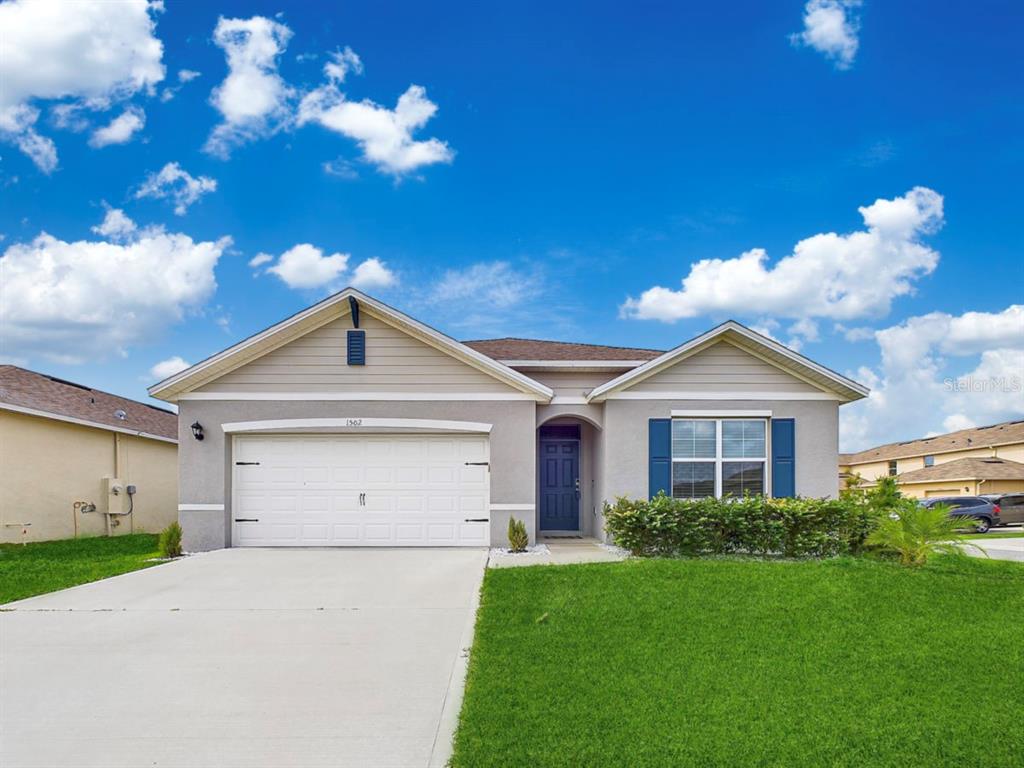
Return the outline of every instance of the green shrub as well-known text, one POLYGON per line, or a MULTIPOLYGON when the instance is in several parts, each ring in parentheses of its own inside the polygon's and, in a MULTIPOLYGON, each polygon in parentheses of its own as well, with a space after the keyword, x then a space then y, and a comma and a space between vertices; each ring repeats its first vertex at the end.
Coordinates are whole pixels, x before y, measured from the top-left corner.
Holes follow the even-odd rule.
POLYGON ((789 557, 823 557, 862 551, 877 514, 870 505, 843 499, 776 499, 759 496, 737 498, 673 499, 662 493, 649 501, 619 498, 614 505, 605 505, 605 528, 616 544, 637 555, 690 555, 742 553, 760 555, 783 555, 789 557))
POLYGON ((965 539, 960 532, 963 528, 973 528, 977 523, 972 517, 950 517, 950 507, 940 504, 925 508, 913 499, 900 499, 888 506, 888 512, 879 517, 877 526, 866 540, 868 544, 898 555, 901 564, 911 566, 924 565, 931 555, 936 553, 963 554, 962 546, 975 546, 965 539))
POLYGON ((181 544, 182 536, 182 528, 178 522, 174 521, 163 530, 159 536, 158 549, 161 557, 168 558, 179 557, 182 553, 182 548, 181 544))
POLYGON ((528 536, 525 524, 523 521, 516 520, 514 517, 509 520, 508 532, 509 546, 511 552, 522 552, 526 550, 528 545, 528 536))

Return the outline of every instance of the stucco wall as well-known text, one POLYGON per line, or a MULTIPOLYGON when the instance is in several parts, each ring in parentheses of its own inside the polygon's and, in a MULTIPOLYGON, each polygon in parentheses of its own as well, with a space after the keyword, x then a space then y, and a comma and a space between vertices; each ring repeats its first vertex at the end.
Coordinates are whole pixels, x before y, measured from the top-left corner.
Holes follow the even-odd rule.
POLYGON ((724 411, 751 410, 771 410, 775 418, 795 418, 796 452, 796 490, 798 495, 814 497, 835 496, 838 492, 838 404, 834 401, 809 401, 787 400, 774 401, 644 400, 610 400, 605 403, 604 421, 606 438, 603 445, 604 501, 611 501, 618 496, 646 497, 648 489, 648 419, 653 418, 670 418, 672 409, 702 411, 711 416, 724 411))
MULTIPOLYGON (((996 457, 1024 463, 1024 443, 996 446, 987 446, 983 445, 973 448, 942 453, 926 454, 897 458, 897 472, 902 473, 924 468, 924 455, 933 455, 935 464, 937 465, 964 458, 975 457, 996 457)), ((888 460, 881 460, 848 465, 851 472, 857 472, 865 481, 873 482, 879 478, 888 475, 888 460)))
MULTIPOLYGON (((508 519, 513 515, 526 521, 531 541, 535 539, 535 483, 536 471, 535 404, 531 401, 436 401, 414 402, 344 401, 181 401, 179 411, 180 439, 179 464, 181 480, 180 502, 184 505, 223 504, 224 510, 183 510, 180 515, 183 529, 185 550, 193 551, 230 546, 231 459, 230 444, 221 427, 224 423, 247 421, 310 418, 407 418, 482 422, 494 425, 490 434, 491 503, 522 506, 520 510, 491 510, 491 540, 498 546, 506 542, 508 519), (188 425, 197 420, 204 426, 205 439, 200 442, 192 438, 188 425)), ((346 428, 329 430, 344 434, 346 428)))
POLYGON ((2 411, 0 417, 0 542, 39 541, 74 537, 76 518, 80 537, 105 534, 105 517, 99 513, 75 514, 72 505, 77 501, 92 502, 102 509, 107 501, 102 478, 118 476, 123 483, 137 485, 133 515, 122 518, 112 530, 115 535, 131 532, 157 532, 177 518, 177 465, 175 444, 38 417, 2 411), (119 444, 120 468, 115 467, 115 441, 119 444), (23 523, 31 523, 26 536, 21 535, 23 523))

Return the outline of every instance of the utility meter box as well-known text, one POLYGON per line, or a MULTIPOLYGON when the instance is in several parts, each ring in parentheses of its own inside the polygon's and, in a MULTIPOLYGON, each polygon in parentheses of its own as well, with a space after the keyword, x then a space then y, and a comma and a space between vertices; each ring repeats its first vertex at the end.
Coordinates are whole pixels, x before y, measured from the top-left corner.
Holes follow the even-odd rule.
POLYGON ((102 497, 105 503, 100 505, 100 511, 115 514, 120 514, 126 511, 127 507, 128 495, 126 492, 125 484, 118 478, 110 477, 104 477, 102 483, 102 488, 103 492, 102 497))

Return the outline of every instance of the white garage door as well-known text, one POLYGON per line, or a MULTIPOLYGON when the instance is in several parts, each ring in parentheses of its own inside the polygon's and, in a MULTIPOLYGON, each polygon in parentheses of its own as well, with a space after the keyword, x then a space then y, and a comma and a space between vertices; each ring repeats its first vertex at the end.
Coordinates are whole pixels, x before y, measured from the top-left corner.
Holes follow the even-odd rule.
POLYGON ((233 545, 238 546, 485 546, 489 544, 489 446, 487 436, 438 435, 312 436, 237 436, 234 441, 233 507, 233 545))

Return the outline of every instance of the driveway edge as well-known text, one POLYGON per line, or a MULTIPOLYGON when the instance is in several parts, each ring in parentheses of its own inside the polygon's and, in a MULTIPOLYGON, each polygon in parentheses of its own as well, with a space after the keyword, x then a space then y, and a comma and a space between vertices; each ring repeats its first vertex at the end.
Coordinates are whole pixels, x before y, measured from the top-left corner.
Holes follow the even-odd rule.
POLYGON ((453 740, 457 727, 463 699, 470 653, 475 631, 476 618, 480 602, 483 579, 488 566, 488 556, 485 554, 478 582, 472 594, 469 616, 459 642, 460 649, 453 664, 451 673, 428 764, 429 768, 446 768, 453 753, 453 740))

